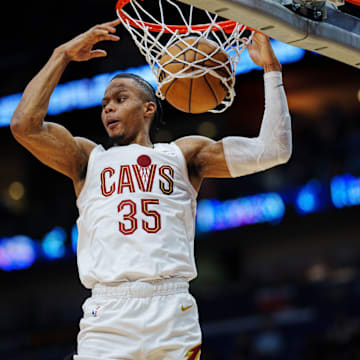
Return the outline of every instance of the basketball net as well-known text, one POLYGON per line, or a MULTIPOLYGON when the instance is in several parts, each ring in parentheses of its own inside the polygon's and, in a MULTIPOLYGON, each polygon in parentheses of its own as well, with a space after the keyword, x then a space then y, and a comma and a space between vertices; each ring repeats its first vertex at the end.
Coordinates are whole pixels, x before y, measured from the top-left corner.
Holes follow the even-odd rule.
POLYGON ((235 96, 235 71, 240 59, 240 55, 252 38, 254 31, 248 31, 248 37, 245 37, 246 26, 232 21, 225 21, 219 22, 219 16, 187 5, 188 11, 186 16, 183 10, 185 5, 181 4, 181 8, 174 0, 141 0, 142 4, 146 3, 152 5, 151 12, 135 0, 119 0, 116 7, 118 16, 122 19, 122 22, 150 66, 157 82, 156 95, 164 101, 165 97, 161 90, 162 86, 179 78, 197 78, 209 74, 219 79, 227 91, 227 95, 219 106, 209 111, 215 113, 223 112, 232 104, 235 96), (219 46, 212 53, 207 54, 197 49, 200 39, 210 40, 219 46), (193 25, 194 9, 206 16, 207 24, 199 25, 193 25), (200 59, 189 63, 183 54, 190 49, 202 55, 200 59), (175 55, 169 53, 168 48, 178 41, 182 41, 184 49, 175 55), (172 22, 176 15, 181 25, 166 25, 165 12, 171 13, 172 22), (165 67, 172 62, 182 63, 183 67, 177 72, 171 72, 165 67), (227 62, 221 62, 213 57, 218 53, 220 48, 228 54, 227 62), (197 36, 197 40, 190 45, 183 40, 190 36, 197 36), (161 64, 160 60, 166 53, 170 59, 161 64), (122 8, 127 4, 127 12, 122 8), (154 17, 157 12, 158 18, 154 17), (155 5, 159 8, 154 9, 155 5), (215 71, 220 69, 223 71, 215 71))

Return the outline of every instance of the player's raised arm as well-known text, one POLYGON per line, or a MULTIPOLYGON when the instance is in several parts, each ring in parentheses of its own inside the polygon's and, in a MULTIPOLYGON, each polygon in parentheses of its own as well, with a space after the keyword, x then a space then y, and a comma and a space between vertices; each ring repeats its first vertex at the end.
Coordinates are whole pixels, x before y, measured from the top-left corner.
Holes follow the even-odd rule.
POLYGON ((110 22, 95 26, 66 43, 56 48, 46 64, 27 86, 11 120, 11 130, 16 140, 29 150, 32 154, 45 164, 58 171, 68 176, 75 181, 87 163, 88 154, 95 144, 83 138, 75 138, 63 126, 53 123, 44 121, 48 108, 50 97, 66 67, 72 61, 86 61, 98 57, 106 56, 106 51, 98 49, 93 51, 93 46, 100 41, 107 40, 116 41, 120 39, 115 34, 115 26, 119 24, 119 20, 110 22))
POLYGON ((248 46, 249 53, 253 61, 264 69, 265 103, 265 110, 259 135, 255 138, 250 138, 235 136, 224 138, 220 141, 216 142, 210 139, 202 137, 186 137, 177 141, 185 156, 189 169, 191 181, 196 188, 200 187, 201 180, 206 177, 237 177, 261 171, 287 162, 292 154, 291 121, 286 97, 282 81, 281 66, 273 51, 269 39, 264 35, 256 33, 250 46, 248 46))

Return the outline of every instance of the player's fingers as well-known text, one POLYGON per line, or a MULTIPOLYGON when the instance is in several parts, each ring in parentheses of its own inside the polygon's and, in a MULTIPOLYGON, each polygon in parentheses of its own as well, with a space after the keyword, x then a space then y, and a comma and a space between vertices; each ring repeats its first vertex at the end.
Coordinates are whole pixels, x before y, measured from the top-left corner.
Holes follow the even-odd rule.
POLYGON ((248 50, 252 48, 253 48, 254 44, 253 39, 250 41, 245 45, 248 50))
POLYGON ((103 57, 107 56, 107 52, 105 50, 97 49, 96 50, 92 50, 90 54, 90 59, 96 58, 103 57))
POLYGON ((116 28, 116 27, 105 24, 102 24, 97 26, 98 29, 102 29, 112 33, 115 33, 117 29, 116 28))
POLYGON ((121 23, 121 19, 117 19, 110 22, 108 22, 101 24, 96 25, 95 28, 100 29, 106 30, 113 33, 116 32, 116 26, 121 23))
POLYGON ((266 35, 262 33, 258 32, 254 34, 253 39, 256 42, 260 44, 270 43, 268 42, 270 42, 270 38, 266 35))
POLYGON ((251 49, 255 49, 260 46, 260 43, 259 38, 255 37, 256 34, 252 37, 251 42, 249 42, 246 46, 248 50, 251 49))
POLYGON ((103 25, 114 27, 115 27, 121 23, 121 19, 119 18, 116 19, 109 22, 104 23, 103 25))
POLYGON ((120 37, 116 35, 111 34, 110 35, 108 30, 96 28, 94 31, 95 36, 97 41, 102 41, 106 40, 117 41, 121 38, 120 37))
POLYGON ((120 37, 116 35, 108 34, 104 40, 116 41, 120 40, 120 37))

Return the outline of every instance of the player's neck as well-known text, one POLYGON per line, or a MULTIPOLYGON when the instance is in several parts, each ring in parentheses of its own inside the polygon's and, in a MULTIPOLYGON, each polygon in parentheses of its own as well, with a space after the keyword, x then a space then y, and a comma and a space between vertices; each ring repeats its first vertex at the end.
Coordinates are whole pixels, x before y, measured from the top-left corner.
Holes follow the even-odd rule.
POLYGON ((150 139, 148 134, 144 135, 143 134, 139 134, 139 135, 135 137, 132 139, 125 139, 122 137, 110 138, 107 147, 108 148, 116 146, 124 146, 133 144, 137 144, 142 146, 147 147, 153 148, 154 147, 150 139))
POLYGON ((152 148, 153 146, 152 142, 151 141, 148 133, 142 134, 144 133, 141 133, 133 139, 130 143, 131 144, 137 144, 143 146, 152 148))

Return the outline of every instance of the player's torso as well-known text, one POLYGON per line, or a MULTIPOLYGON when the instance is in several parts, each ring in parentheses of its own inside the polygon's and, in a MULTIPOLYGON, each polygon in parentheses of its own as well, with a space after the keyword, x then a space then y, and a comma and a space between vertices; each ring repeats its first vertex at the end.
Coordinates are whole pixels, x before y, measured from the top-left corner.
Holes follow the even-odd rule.
POLYGON ((196 276, 193 253, 194 224, 196 204, 196 193, 189 181, 185 161, 180 150, 175 144, 156 144, 153 149, 135 144, 127 146, 114 147, 106 151, 100 146, 96 147, 90 155, 86 180, 77 202, 80 215, 78 221, 79 236, 78 251, 78 261, 80 276, 85 286, 92 287, 97 282, 107 283, 132 280, 150 280, 176 276, 190 279, 196 276))

